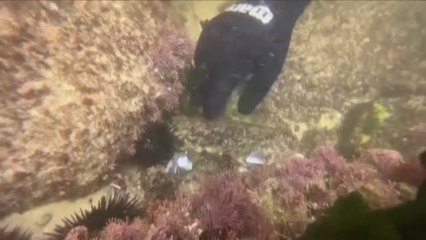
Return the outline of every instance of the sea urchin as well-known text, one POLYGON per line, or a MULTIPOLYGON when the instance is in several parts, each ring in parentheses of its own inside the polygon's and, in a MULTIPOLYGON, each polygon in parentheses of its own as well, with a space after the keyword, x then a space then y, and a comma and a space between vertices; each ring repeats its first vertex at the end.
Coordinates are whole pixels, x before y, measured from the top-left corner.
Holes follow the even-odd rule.
POLYGON ((23 230, 22 228, 18 227, 17 226, 10 230, 7 230, 8 227, 6 226, 4 227, 0 227, 0 239, 15 240, 30 240, 32 237, 32 233, 28 231, 23 230))
POLYGON ((130 198, 128 194, 113 194, 107 200, 107 197, 103 196, 96 205, 91 205, 91 210, 84 210, 80 209, 80 213, 75 213, 69 217, 62 219, 63 224, 55 226, 54 232, 46 234, 53 240, 64 240, 70 230, 78 226, 84 226, 87 228, 90 235, 95 234, 95 235, 104 228, 111 219, 120 219, 125 220, 134 218, 143 214, 143 210, 140 208, 139 203, 134 197, 130 198))
POLYGON ((175 129, 173 123, 167 122, 156 122, 148 123, 145 127, 143 131, 142 137, 136 144, 136 153, 134 159, 143 166, 148 167, 153 165, 165 163, 171 159, 179 147, 179 140, 175 134, 175 129))

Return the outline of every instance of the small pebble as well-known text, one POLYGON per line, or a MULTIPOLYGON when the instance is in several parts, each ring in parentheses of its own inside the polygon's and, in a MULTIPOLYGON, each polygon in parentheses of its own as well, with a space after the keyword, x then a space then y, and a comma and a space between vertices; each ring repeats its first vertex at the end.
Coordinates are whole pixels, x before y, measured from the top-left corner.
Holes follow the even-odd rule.
POLYGON ((42 215, 41 215, 40 219, 36 222, 36 224, 42 227, 46 225, 50 222, 53 217, 54 216, 50 213, 46 213, 42 215))

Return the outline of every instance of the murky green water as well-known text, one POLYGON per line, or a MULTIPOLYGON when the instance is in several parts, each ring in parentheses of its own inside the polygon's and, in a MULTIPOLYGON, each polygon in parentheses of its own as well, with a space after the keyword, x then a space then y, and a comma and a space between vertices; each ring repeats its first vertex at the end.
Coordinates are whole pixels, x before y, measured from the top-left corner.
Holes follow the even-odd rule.
MULTIPOLYGON (((270 162, 278 162, 295 153, 309 154, 316 147, 327 143, 340 144, 345 154, 352 154, 363 148, 388 148, 398 150, 408 159, 413 159, 419 151, 426 148, 426 27, 426 1, 315 1, 307 9, 295 28, 288 56, 282 73, 269 94, 256 111, 251 116, 240 116, 235 109, 235 100, 231 101, 225 117, 215 122, 207 122, 198 115, 179 113, 173 120, 178 138, 183 142, 181 149, 187 151, 194 164, 194 175, 209 172, 221 171, 225 168, 230 155, 235 165, 243 163, 249 154, 256 151, 264 152, 270 162), (364 102, 372 106, 351 115, 352 110, 364 102), (219 163, 213 165, 211 159, 219 163)), ((70 203, 58 203, 31 210, 22 215, 15 214, 2 220, 1 223, 20 223, 32 229, 40 236, 42 231, 51 230, 60 218, 83 206, 88 206, 88 199, 83 199, 70 203), (54 214, 48 224, 38 224, 45 214, 54 214)), ((189 36, 195 43, 201 30, 200 21, 215 16, 228 1, 172 1, 173 11, 184 18, 183 24, 189 36)), ((111 186, 106 186, 100 192, 111 192, 111 186)), ((99 198, 96 194, 92 200, 99 198)))

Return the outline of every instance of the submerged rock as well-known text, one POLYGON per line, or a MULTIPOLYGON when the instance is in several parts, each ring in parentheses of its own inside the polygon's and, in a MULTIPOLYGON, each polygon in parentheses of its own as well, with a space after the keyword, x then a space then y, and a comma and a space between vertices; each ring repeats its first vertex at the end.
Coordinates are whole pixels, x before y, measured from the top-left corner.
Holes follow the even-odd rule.
POLYGON ((0 2, 0 72, 2 76, 0 87, 0 216, 15 210, 22 210, 36 204, 60 198, 77 197, 94 190, 100 181, 108 179, 108 172, 115 168, 119 154, 134 154, 134 141, 140 137, 143 126, 150 121, 161 121, 164 113, 177 109, 179 96, 183 89, 180 76, 192 48, 190 41, 167 16, 167 5, 159 1, 139 2, 75 2, 0 2))
MULTIPOLYGON (((369 120, 358 123, 355 128, 374 128, 365 134, 356 135, 363 148, 389 148, 398 150, 405 157, 425 145, 426 134, 417 127, 423 124, 426 117, 426 97, 419 93, 425 86, 424 42, 425 34, 422 27, 426 23, 426 19, 422 11, 426 6, 425 2, 353 2, 313 1, 298 21, 293 33, 287 60, 282 72, 267 96, 255 112, 247 116, 238 115, 235 106, 237 102, 231 99, 226 117, 217 123, 205 124, 192 117, 177 119, 177 128, 183 135, 189 148, 200 149, 211 147, 222 149, 238 156, 244 155, 258 148, 269 150, 272 162, 295 152, 307 153, 326 142, 336 142, 338 138, 337 130, 341 127, 350 109, 363 103, 372 102, 376 112, 382 112, 373 116, 381 118, 371 124, 363 124, 369 120), (392 89, 392 94, 387 93, 392 89)), ((344 136, 348 143, 352 138, 344 136)), ((208 20, 209 16, 199 20, 208 20)))

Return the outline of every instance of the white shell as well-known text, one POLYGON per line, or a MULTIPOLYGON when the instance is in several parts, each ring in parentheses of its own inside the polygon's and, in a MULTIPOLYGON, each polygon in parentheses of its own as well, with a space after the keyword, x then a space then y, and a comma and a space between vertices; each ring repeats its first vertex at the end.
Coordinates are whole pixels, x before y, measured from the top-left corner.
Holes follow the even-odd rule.
POLYGON ((188 158, 186 154, 182 154, 182 155, 178 157, 177 162, 178 167, 187 171, 193 170, 192 169, 192 165, 193 165, 191 161, 188 158))
POLYGON ((191 162, 186 154, 187 153, 179 153, 175 155, 168 163, 165 170, 166 173, 174 174, 178 174, 180 169, 187 171, 193 170, 192 169, 192 162, 191 162))
POLYGON ((265 164, 266 160, 266 157, 264 153, 262 152, 253 152, 246 158, 246 162, 252 164, 262 165, 265 164))

